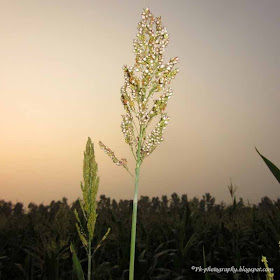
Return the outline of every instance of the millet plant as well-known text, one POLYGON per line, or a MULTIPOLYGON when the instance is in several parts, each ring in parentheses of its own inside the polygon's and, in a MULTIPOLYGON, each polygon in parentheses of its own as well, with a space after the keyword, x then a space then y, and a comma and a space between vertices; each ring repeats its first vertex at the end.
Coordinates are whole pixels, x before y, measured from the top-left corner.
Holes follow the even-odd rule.
MULTIPOLYGON (((88 138, 84 154, 83 171, 83 175, 84 183, 81 182, 81 188, 83 196, 83 200, 79 199, 80 205, 84 218, 86 222, 86 227, 84 227, 82 222, 79 217, 77 210, 74 211, 77 221, 76 225, 77 231, 84 248, 86 249, 88 262, 88 266, 87 279, 90 280, 92 275, 91 264, 93 255, 100 246, 101 242, 105 240, 110 231, 110 227, 102 239, 98 244, 92 253, 92 241, 94 234, 95 226, 98 214, 96 212, 97 205, 96 198, 98 190, 99 182, 99 178, 97 175, 98 170, 98 166, 95 160, 94 149, 93 144, 90 138, 88 138)), ((73 244, 71 244, 70 248, 73 255, 73 266, 79 280, 84 279, 84 275, 82 270, 81 265, 77 257, 73 244)))
POLYGON ((142 14, 142 18, 138 25, 138 33, 136 38, 133 43, 135 58, 135 64, 131 67, 123 66, 125 83, 121 89, 121 100, 126 113, 122 117, 121 128, 125 138, 125 141, 129 146, 136 162, 135 176, 132 175, 128 168, 126 159, 118 160, 113 151, 106 146, 102 142, 98 142, 100 146, 118 166, 122 166, 134 177, 135 185, 133 208, 131 238, 129 278, 131 280, 134 278, 134 270, 135 248, 136 231, 137 209, 139 178, 140 168, 145 158, 150 155, 163 140, 163 133, 170 119, 165 112, 168 101, 172 95, 173 91, 169 85, 172 79, 174 79, 179 70, 173 67, 178 63, 178 57, 172 58, 169 62, 164 63, 163 58, 163 54, 169 42, 169 36, 166 29, 162 24, 161 17, 154 17, 147 7, 142 14), (157 117, 160 117, 153 130, 148 134, 148 128, 157 117), (151 102, 154 96, 161 92, 161 94, 151 102))

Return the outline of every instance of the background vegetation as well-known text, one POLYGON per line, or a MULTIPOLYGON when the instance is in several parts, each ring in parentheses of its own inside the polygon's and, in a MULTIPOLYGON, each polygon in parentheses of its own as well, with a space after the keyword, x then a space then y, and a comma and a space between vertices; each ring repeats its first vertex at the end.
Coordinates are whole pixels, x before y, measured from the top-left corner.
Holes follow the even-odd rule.
MULTIPOLYGON (((138 227, 136 247, 135 279, 205 279, 205 274, 192 271, 191 266, 204 266, 203 253, 203 246, 205 251, 206 266, 219 267, 264 267, 260 261, 262 256, 267 256, 269 267, 274 268, 275 280, 280 273, 280 256, 278 243, 280 239, 280 198, 276 201, 272 201, 267 197, 262 198, 258 205, 245 205, 242 199, 237 202, 231 185, 229 189, 234 201, 231 205, 215 204, 215 198, 207 193, 200 199, 196 198, 188 199, 187 195, 179 196, 174 192, 169 199, 167 196, 149 198, 143 195, 138 201, 138 227)), ((14 204, 0 200, 0 280, 63 279, 75 279, 72 269, 72 261, 69 246, 71 240, 77 250, 78 257, 82 262, 83 270, 87 269, 86 253, 83 249, 76 230, 74 208, 82 215, 78 200, 69 206, 65 197, 60 201, 53 201, 48 205, 30 203, 26 210, 21 203, 14 204)), ((94 256, 93 263, 94 279, 128 279, 132 201, 126 200, 114 201, 102 194, 97 206, 98 221, 96 225, 93 243, 96 244, 104 235, 110 226, 111 232, 107 239, 94 256)), ((221 274, 209 273, 210 279, 265 279, 265 273, 239 274, 221 274)))

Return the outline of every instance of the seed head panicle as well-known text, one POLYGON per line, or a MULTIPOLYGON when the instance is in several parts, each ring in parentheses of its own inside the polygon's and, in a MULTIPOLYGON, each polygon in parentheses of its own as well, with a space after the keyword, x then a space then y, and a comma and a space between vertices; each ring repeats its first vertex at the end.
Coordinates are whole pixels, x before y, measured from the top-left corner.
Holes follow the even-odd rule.
POLYGON ((268 266, 268 262, 266 257, 264 256, 263 255, 261 260, 264 264, 266 269, 266 279, 269 280, 273 280, 274 278, 274 273, 271 273, 271 271, 269 267, 268 266))
MULTIPOLYGON (((81 188, 83 195, 83 199, 79 200, 83 215, 87 222, 87 231, 89 235, 90 240, 92 240, 94 232, 97 216, 96 210, 97 206, 96 199, 97 194, 99 185, 99 178, 97 174, 98 172, 98 166, 95 160, 94 147, 90 137, 89 137, 87 142, 86 147, 84 154, 83 169, 83 182, 81 182, 81 188)), ((86 235, 86 231, 83 226, 76 210, 75 214, 77 221, 76 225, 78 233, 82 242, 85 247, 87 247, 86 235)))
MULTIPOLYGON (((179 69, 174 67, 178 62, 178 57, 170 59, 168 63, 164 63, 163 56, 165 50, 169 42, 169 36, 166 29, 162 24, 161 17, 154 17, 148 7, 143 11, 141 20, 138 25, 138 33, 136 37, 133 41, 133 45, 135 57, 135 63, 133 67, 123 66, 125 83, 121 89, 121 100, 125 110, 126 114, 122 122, 121 127, 124 134, 126 143, 130 145, 132 150, 137 149, 137 142, 134 136, 135 134, 134 129, 142 127, 144 132, 148 126, 155 117, 160 116, 160 123, 167 121, 166 116, 164 112, 167 106, 167 102, 171 98, 173 91, 169 85, 179 71, 179 69), (153 98, 154 94, 162 91, 162 93, 158 98, 153 101, 153 105, 149 106, 150 99, 153 98), (133 120, 134 116, 138 121, 138 127, 133 120)), ((157 137, 159 128, 158 124, 148 137, 147 142, 142 144, 142 158, 148 156, 156 147, 161 141, 157 140, 153 141, 151 137, 157 137)), ((160 133, 160 139, 162 139, 163 128, 160 133)))
MULTIPOLYGON (((174 79, 179 71, 175 66, 179 60, 177 56, 164 63, 163 54, 169 42, 169 36, 166 29, 162 24, 161 17, 154 17, 149 8, 147 8, 142 11, 141 20, 138 24, 138 32, 133 42, 133 49, 135 56, 135 64, 130 67, 126 65, 123 66, 124 76, 124 84, 121 88, 120 92, 122 105, 123 105, 126 113, 122 116, 121 129, 124 135, 125 141, 130 147, 135 159, 137 158, 137 152, 140 148, 141 152, 140 154, 142 160, 153 152, 159 143, 163 141, 162 134, 169 120, 165 112, 167 104, 173 93, 173 91, 170 85, 172 79, 174 79), (145 137, 147 126, 159 115, 160 120, 149 136, 145 137), (155 93, 163 92, 151 102, 155 93)), ((113 152, 101 142, 99 142, 101 148, 110 156, 115 164, 124 166, 127 170, 126 161, 118 160, 113 152)))
MULTIPOLYGON (((94 235, 95 227, 98 215, 96 211, 97 209, 97 204, 96 199, 99 186, 98 167, 97 163, 95 159, 94 146, 89 136, 84 154, 83 167, 83 182, 81 182, 81 187, 83 198, 79 200, 80 205, 84 219, 86 223, 82 222, 76 209, 74 210, 74 214, 76 218, 76 228, 81 242, 87 253, 88 263, 88 275, 91 276, 91 267, 92 257, 95 252, 100 246, 101 242, 103 242, 107 237, 110 231, 110 227, 107 232, 101 240, 96 248, 92 254, 92 243, 94 235)), ((74 270, 77 274, 78 278, 84 279, 82 268, 75 251, 73 244, 71 242, 70 249, 73 255, 74 270)))

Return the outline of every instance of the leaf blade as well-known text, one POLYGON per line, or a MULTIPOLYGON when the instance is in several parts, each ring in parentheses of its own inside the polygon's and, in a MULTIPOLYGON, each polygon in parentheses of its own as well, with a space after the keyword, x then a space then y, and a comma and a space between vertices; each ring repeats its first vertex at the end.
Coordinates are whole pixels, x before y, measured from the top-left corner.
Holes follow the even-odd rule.
POLYGON ((257 152, 262 158, 272 173, 278 181, 280 185, 280 171, 276 165, 275 165, 265 157, 258 151, 256 147, 255 148, 257 152))
POLYGON ((72 243, 72 241, 70 245, 70 250, 72 254, 73 267, 74 273, 75 271, 78 279, 79 280, 85 280, 84 275, 80 262, 78 258, 74 247, 72 243))

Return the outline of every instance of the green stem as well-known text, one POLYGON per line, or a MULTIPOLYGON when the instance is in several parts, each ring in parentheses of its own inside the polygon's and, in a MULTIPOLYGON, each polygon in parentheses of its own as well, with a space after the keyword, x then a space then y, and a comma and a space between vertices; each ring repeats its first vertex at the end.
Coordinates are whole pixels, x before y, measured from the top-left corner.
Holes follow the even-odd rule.
POLYGON ((154 86, 149 92, 147 99, 149 99, 149 98, 154 91, 156 90, 157 86, 154 86))
POLYGON ((91 280, 91 241, 89 236, 88 247, 88 280, 91 280))
POLYGON ((133 178, 134 178, 133 174, 131 173, 127 167, 127 166, 124 165, 124 167, 133 178))
POLYGON ((136 124, 133 118, 132 119, 137 133, 139 134, 136 124))
POLYGON ((133 206, 132 225, 131 236, 130 257, 129 278, 129 280, 133 280, 134 278, 134 267, 135 253, 136 233, 137 210, 138 195, 139 177, 139 176, 141 161, 141 146, 143 131, 141 126, 140 128, 140 133, 138 143, 137 158, 135 172, 135 186, 134 195, 133 206))

